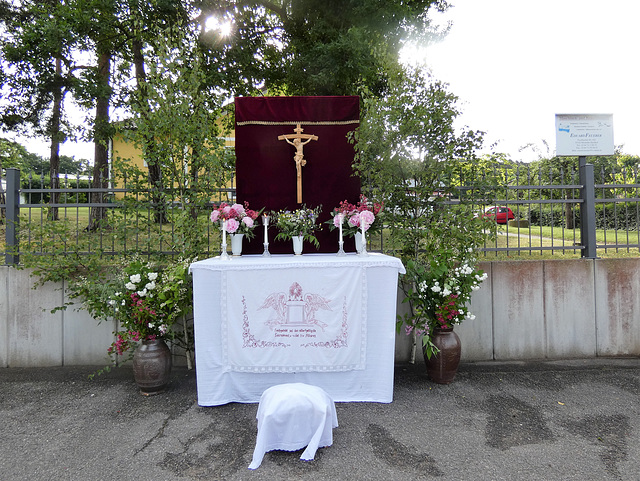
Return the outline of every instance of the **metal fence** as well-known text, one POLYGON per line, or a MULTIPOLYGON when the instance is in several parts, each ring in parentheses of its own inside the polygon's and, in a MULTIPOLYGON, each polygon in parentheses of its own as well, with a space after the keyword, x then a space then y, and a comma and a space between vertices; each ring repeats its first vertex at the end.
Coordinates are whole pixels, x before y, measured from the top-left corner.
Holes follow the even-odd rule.
MULTIPOLYGON (((482 249, 486 257, 505 255, 569 255, 593 258, 604 252, 638 252, 640 235, 640 181, 637 167, 618 171, 594 170, 593 165, 587 164, 585 158, 580 158, 578 166, 537 168, 524 164, 514 166, 498 166, 482 175, 492 180, 489 197, 473 198, 474 188, 467 186, 456 186, 463 197, 477 205, 481 215, 492 218, 493 241, 485 243, 482 249)), ((0 191, 0 232, 4 231, 4 244, 0 238, 0 253, 4 253, 5 264, 18 264, 20 253, 49 254, 41 233, 53 208, 57 208, 59 217, 67 225, 66 238, 60 240, 56 252, 94 253, 98 251, 105 255, 124 255, 131 252, 146 253, 180 254, 170 249, 172 236, 181 235, 171 222, 161 226, 162 233, 154 232, 150 219, 153 214, 153 205, 141 201, 129 220, 135 228, 123 234, 104 228, 87 233, 88 213, 90 209, 99 208, 115 213, 121 211, 127 199, 137 202, 141 192, 127 185, 102 189, 90 188, 88 180, 79 177, 62 179, 58 189, 48 189, 41 180, 21 183, 19 170, 7 169, 0 191), (154 236, 163 238, 161 245, 150 246, 154 236), (102 195, 98 203, 93 197, 96 192, 102 195)), ((212 202, 230 201, 235 199, 235 188, 211 189, 212 202)), ((218 233, 208 226, 206 234, 208 250, 202 254, 216 255, 219 251, 218 233)), ((174 202, 167 205, 168 212, 186 207, 174 202)))
MULTIPOLYGON (((134 253, 142 255, 181 255, 178 251, 170 249, 172 245, 181 243, 178 238, 194 234, 181 232, 174 221, 177 212, 195 208, 166 199, 161 211, 167 220, 161 223, 152 221, 158 211, 152 200, 151 193, 125 181, 119 186, 110 185, 104 188, 93 188, 89 179, 78 176, 61 178, 59 188, 52 189, 45 185, 44 176, 32 176, 21 180, 19 169, 6 169, 0 189, 0 254, 4 254, 4 265, 18 265, 21 254, 38 255, 85 255, 98 253, 104 256, 120 256, 134 253), (90 228, 92 213, 102 210, 107 220, 98 228, 90 228), (127 226, 126 230, 116 228, 108 221, 117 215, 127 226)), ((206 194, 211 200, 198 206, 199 215, 204 217, 214 203, 235 201, 235 187, 226 188, 209 189, 206 194)), ((207 222, 202 222, 206 226, 204 234, 206 246, 202 254, 214 255, 212 251, 219 251, 218 232, 207 222)))

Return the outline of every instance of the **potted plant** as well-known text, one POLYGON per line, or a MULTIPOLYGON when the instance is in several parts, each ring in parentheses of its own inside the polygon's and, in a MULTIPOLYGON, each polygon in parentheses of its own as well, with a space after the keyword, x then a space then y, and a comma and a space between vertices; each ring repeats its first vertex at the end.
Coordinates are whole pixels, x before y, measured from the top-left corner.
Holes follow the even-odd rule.
POLYGON ((192 292, 187 269, 192 260, 181 260, 166 266, 158 266, 135 258, 117 269, 121 274, 112 278, 97 278, 96 282, 88 283, 82 290, 85 308, 97 319, 115 318, 117 325, 115 333, 116 339, 107 351, 115 366, 125 356, 124 361, 133 360, 134 379, 145 396, 163 391, 168 383, 172 364, 171 353, 165 341, 188 337, 185 322, 180 333, 176 328, 179 320, 184 320, 184 316, 192 310, 192 292))
POLYGON ((231 234, 232 254, 239 256, 242 252, 242 242, 244 237, 252 239, 254 235, 255 220, 257 219, 262 211, 256 211, 249 209, 248 202, 244 201, 244 205, 236 203, 231 205, 226 203, 222 203, 218 206, 214 206, 213 210, 210 215, 210 220, 215 223, 220 221, 223 232, 231 234))
POLYGON ((405 302, 410 303, 410 313, 398 320, 398 331, 404 326, 406 334, 414 335, 414 339, 421 337, 424 356, 429 377, 436 382, 446 384, 452 381, 457 371, 460 358, 461 347, 459 338, 452 328, 467 319, 471 320, 476 317, 468 310, 472 292, 478 289, 488 275, 478 268, 474 249, 470 247, 462 252, 444 245, 440 250, 432 251, 428 259, 424 258, 407 261, 407 273, 405 277, 406 293, 405 302))
POLYGON ((272 214, 275 218, 275 223, 278 233, 275 240, 292 240, 294 247, 294 254, 301 255, 302 251, 302 242, 306 241, 310 242, 318 248, 320 244, 313 233, 321 228, 316 222, 321 210, 321 206, 314 208, 307 208, 304 204, 302 208, 291 211, 287 210, 282 210, 272 214))

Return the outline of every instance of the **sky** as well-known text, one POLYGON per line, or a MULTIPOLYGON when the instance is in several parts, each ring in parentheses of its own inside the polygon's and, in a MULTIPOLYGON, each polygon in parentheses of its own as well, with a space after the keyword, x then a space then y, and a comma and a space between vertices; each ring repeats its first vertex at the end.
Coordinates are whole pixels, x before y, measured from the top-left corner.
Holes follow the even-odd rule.
MULTIPOLYGON (((637 33, 637 23, 640 18, 640 2, 632 0, 539 0, 535 2, 519 0, 449 0, 454 5, 443 15, 432 15, 437 22, 453 22, 449 33, 443 42, 407 52, 407 58, 425 60, 435 77, 448 83, 452 92, 460 98, 460 125, 487 132, 484 152, 505 152, 514 160, 529 161, 554 155, 555 149, 555 114, 594 113, 613 115, 614 143, 626 154, 640 155, 640 37, 637 33), (534 146, 522 150, 528 143, 534 146)), ((93 145, 88 143, 67 143, 60 148, 63 155, 93 159, 93 145)), ((23 143, 29 151, 48 157, 48 142, 33 140, 23 143)))
POLYGON ((449 0, 453 6, 442 16, 432 15, 437 22, 452 21, 451 31, 442 42, 409 53, 409 58, 424 59, 436 78, 449 83, 451 92, 460 97, 461 125, 486 132, 485 152, 507 152, 513 160, 529 161, 554 155, 555 149, 555 114, 613 114, 614 143, 626 154, 640 155, 640 37, 637 33, 637 23, 640 18, 640 2, 632 0, 539 0, 534 2, 510 0, 449 0), (528 144, 534 144, 534 148, 520 149, 528 144))

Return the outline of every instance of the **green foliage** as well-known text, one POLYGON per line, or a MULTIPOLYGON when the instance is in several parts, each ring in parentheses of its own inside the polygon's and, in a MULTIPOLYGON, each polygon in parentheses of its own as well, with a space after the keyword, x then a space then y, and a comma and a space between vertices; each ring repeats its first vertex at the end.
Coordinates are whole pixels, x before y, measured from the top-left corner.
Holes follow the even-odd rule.
POLYGON ((415 32, 432 32, 427 14, 431 8, 444 9, 447 5, 441 0, 421 0, 408 2, 399 0, 381 2, 373 0, 288 0, 281 2, 242 2, 231 0, 213 2, 202 0, 193 4, 202 9, 201 23, 211 15, 233 22, 233 35, 222 37, 214 30, 201 35, 200 44, 206 55, 211 81, 237 94, 253 94, 260 85, 272 94, 305 95, 353 95, 365 88, 378 94, 387 90, 387 65, 397 65, 398 51, 408 36, 415 32))
MULTIPOLYGON (((385 202, 384 221, 390 232, 386 248, 392 253, 401 257, 405 265, 410 267, 402 283, 411 304, 411 315, 404 321, 423 330, 425 345, 431 345, 429 323, 435 319, 435 306, 422 304, 419 286, 437 279, 443 284, 457 279, 455 269, 467 264, 475 270, 473 252, 482 245, 485 236, 483 219, 477 215, 476 209, 466 194, 459 189, 461 180, 475 169, 476 158, 474 152, 482 144, 482 134, 467 129, 457 132, 453 124, 459 112, 456 106, 457 98, 447 91, 446 85, 433 79, 423 71, 396 72, 387 96, 380 98, 372 97, 365 99, 363 121, 352 138, 356 144, 357 155, 355 167, 369 196, 385 202)), ((477 188, 481 187, 481 179, 477 179, 477 188)), ((461 294, 460 301, 467 301, 461 294)))

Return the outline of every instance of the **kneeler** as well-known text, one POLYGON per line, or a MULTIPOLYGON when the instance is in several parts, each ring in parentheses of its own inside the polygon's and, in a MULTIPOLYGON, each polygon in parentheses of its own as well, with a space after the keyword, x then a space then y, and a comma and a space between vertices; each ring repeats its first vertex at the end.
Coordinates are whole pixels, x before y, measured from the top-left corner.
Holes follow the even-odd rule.
POLYGON ((257 412, 258 432, 252 462, 248 469, 257 469, 260 465, 266 452, 276 450, 295 451, 306 447, 300 458, 307 461, 313 459, 318 448, 332 445, 333 439, 333 428, 338 426, 337 416, 334 402, 324 390, 318 387, 300 383, 292 383, 273 386, 269 388, 262 394, 257 412))

